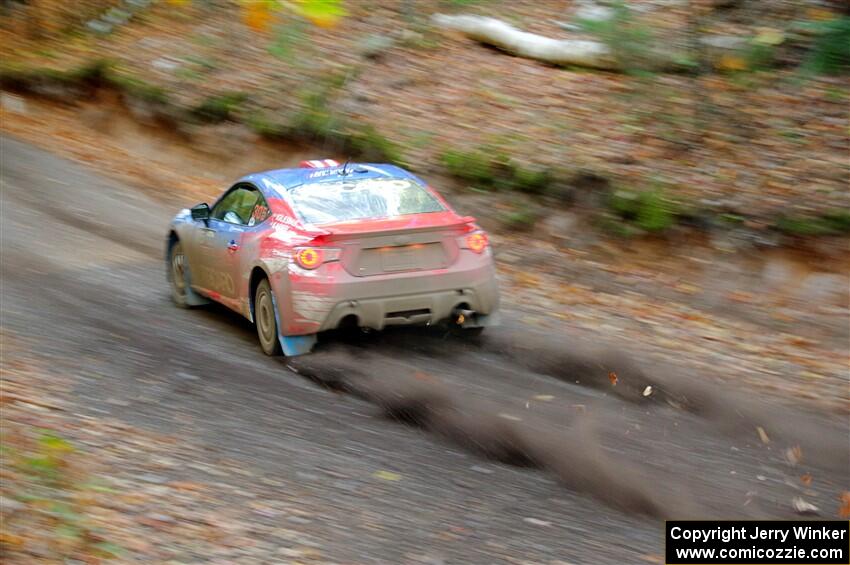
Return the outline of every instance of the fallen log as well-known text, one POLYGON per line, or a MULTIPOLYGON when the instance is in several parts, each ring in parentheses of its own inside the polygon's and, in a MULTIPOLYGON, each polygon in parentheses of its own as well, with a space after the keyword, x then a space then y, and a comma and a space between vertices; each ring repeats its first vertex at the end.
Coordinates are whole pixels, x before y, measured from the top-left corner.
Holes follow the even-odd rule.
POLYGON ((532 33, 523 31, 497 19, 483 16, 434 14, 432 18, 433 23, 442 29, 458 31, 482 43, 493 46, 515 55, 540 61, 559 66, 577 66, 608 70, 621 70, 610 49, 601 42, 590 40, 555 39, 532 33))

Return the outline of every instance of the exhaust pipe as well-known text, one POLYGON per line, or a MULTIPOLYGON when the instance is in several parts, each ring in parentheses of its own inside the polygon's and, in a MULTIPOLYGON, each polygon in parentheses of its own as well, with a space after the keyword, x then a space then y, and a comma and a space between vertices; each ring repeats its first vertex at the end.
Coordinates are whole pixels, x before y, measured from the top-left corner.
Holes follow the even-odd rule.
POLYGON ((476 316, 476 312, 472 310, 457 308, 452 310, 451 318, 456 325, 463 326, 464 324, 473 323, 476 316))

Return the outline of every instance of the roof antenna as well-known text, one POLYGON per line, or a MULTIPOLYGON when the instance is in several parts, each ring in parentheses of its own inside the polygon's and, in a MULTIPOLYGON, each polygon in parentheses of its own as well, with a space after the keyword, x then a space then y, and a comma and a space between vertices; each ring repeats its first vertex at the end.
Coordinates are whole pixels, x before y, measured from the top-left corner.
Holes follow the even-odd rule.
POLYGON ((340 174, 344 177, 347 173, 348 174, 346 170, 351 160, 350 156, 345 162, 343 166, 342 170, 340 174))

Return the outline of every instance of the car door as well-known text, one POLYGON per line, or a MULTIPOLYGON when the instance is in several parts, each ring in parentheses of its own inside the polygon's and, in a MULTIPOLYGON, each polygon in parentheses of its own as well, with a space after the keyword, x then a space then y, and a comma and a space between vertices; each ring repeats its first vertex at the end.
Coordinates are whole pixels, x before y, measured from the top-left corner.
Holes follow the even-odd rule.
POLYGON ((238 311, 240 307, 238 292, 242 266, 244 262, 242 248, 245 231, 253 228, 256 223, 255 210, 262 197, 257 188, 249 184, 238 184, 230 189, 212 208, 208 224, 199 229, 197 243, 200 261, 200 284, 210 297, 238 311))

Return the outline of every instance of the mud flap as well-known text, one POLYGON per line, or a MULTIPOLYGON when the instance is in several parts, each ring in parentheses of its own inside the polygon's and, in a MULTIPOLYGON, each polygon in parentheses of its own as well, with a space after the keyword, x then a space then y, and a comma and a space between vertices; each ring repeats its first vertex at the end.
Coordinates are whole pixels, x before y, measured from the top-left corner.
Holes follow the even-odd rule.
POLYGON ((316 334, 308 334, 310 335, 290 336, 280 336, 280 342, 284 355, 288 357, 301 355, 310 353, 317 340, 316 334))
POLYGON ((184 277, 185 291, 186 305, 192 307, 205 305, 210 303, 210 300, 201 295, 193 290, 191 284, 191 270, 187 267, 184 271, 184 277))
POLYGON ((279 311, 275 293, 273 291, 271 294, 276 323, 278 330, 279 340, 283 354, 288 357, 302 355, 310 353, 317 340, 316 334, 301 335, 295 336, 285 336, 280 333, 281 324, 279 311))

